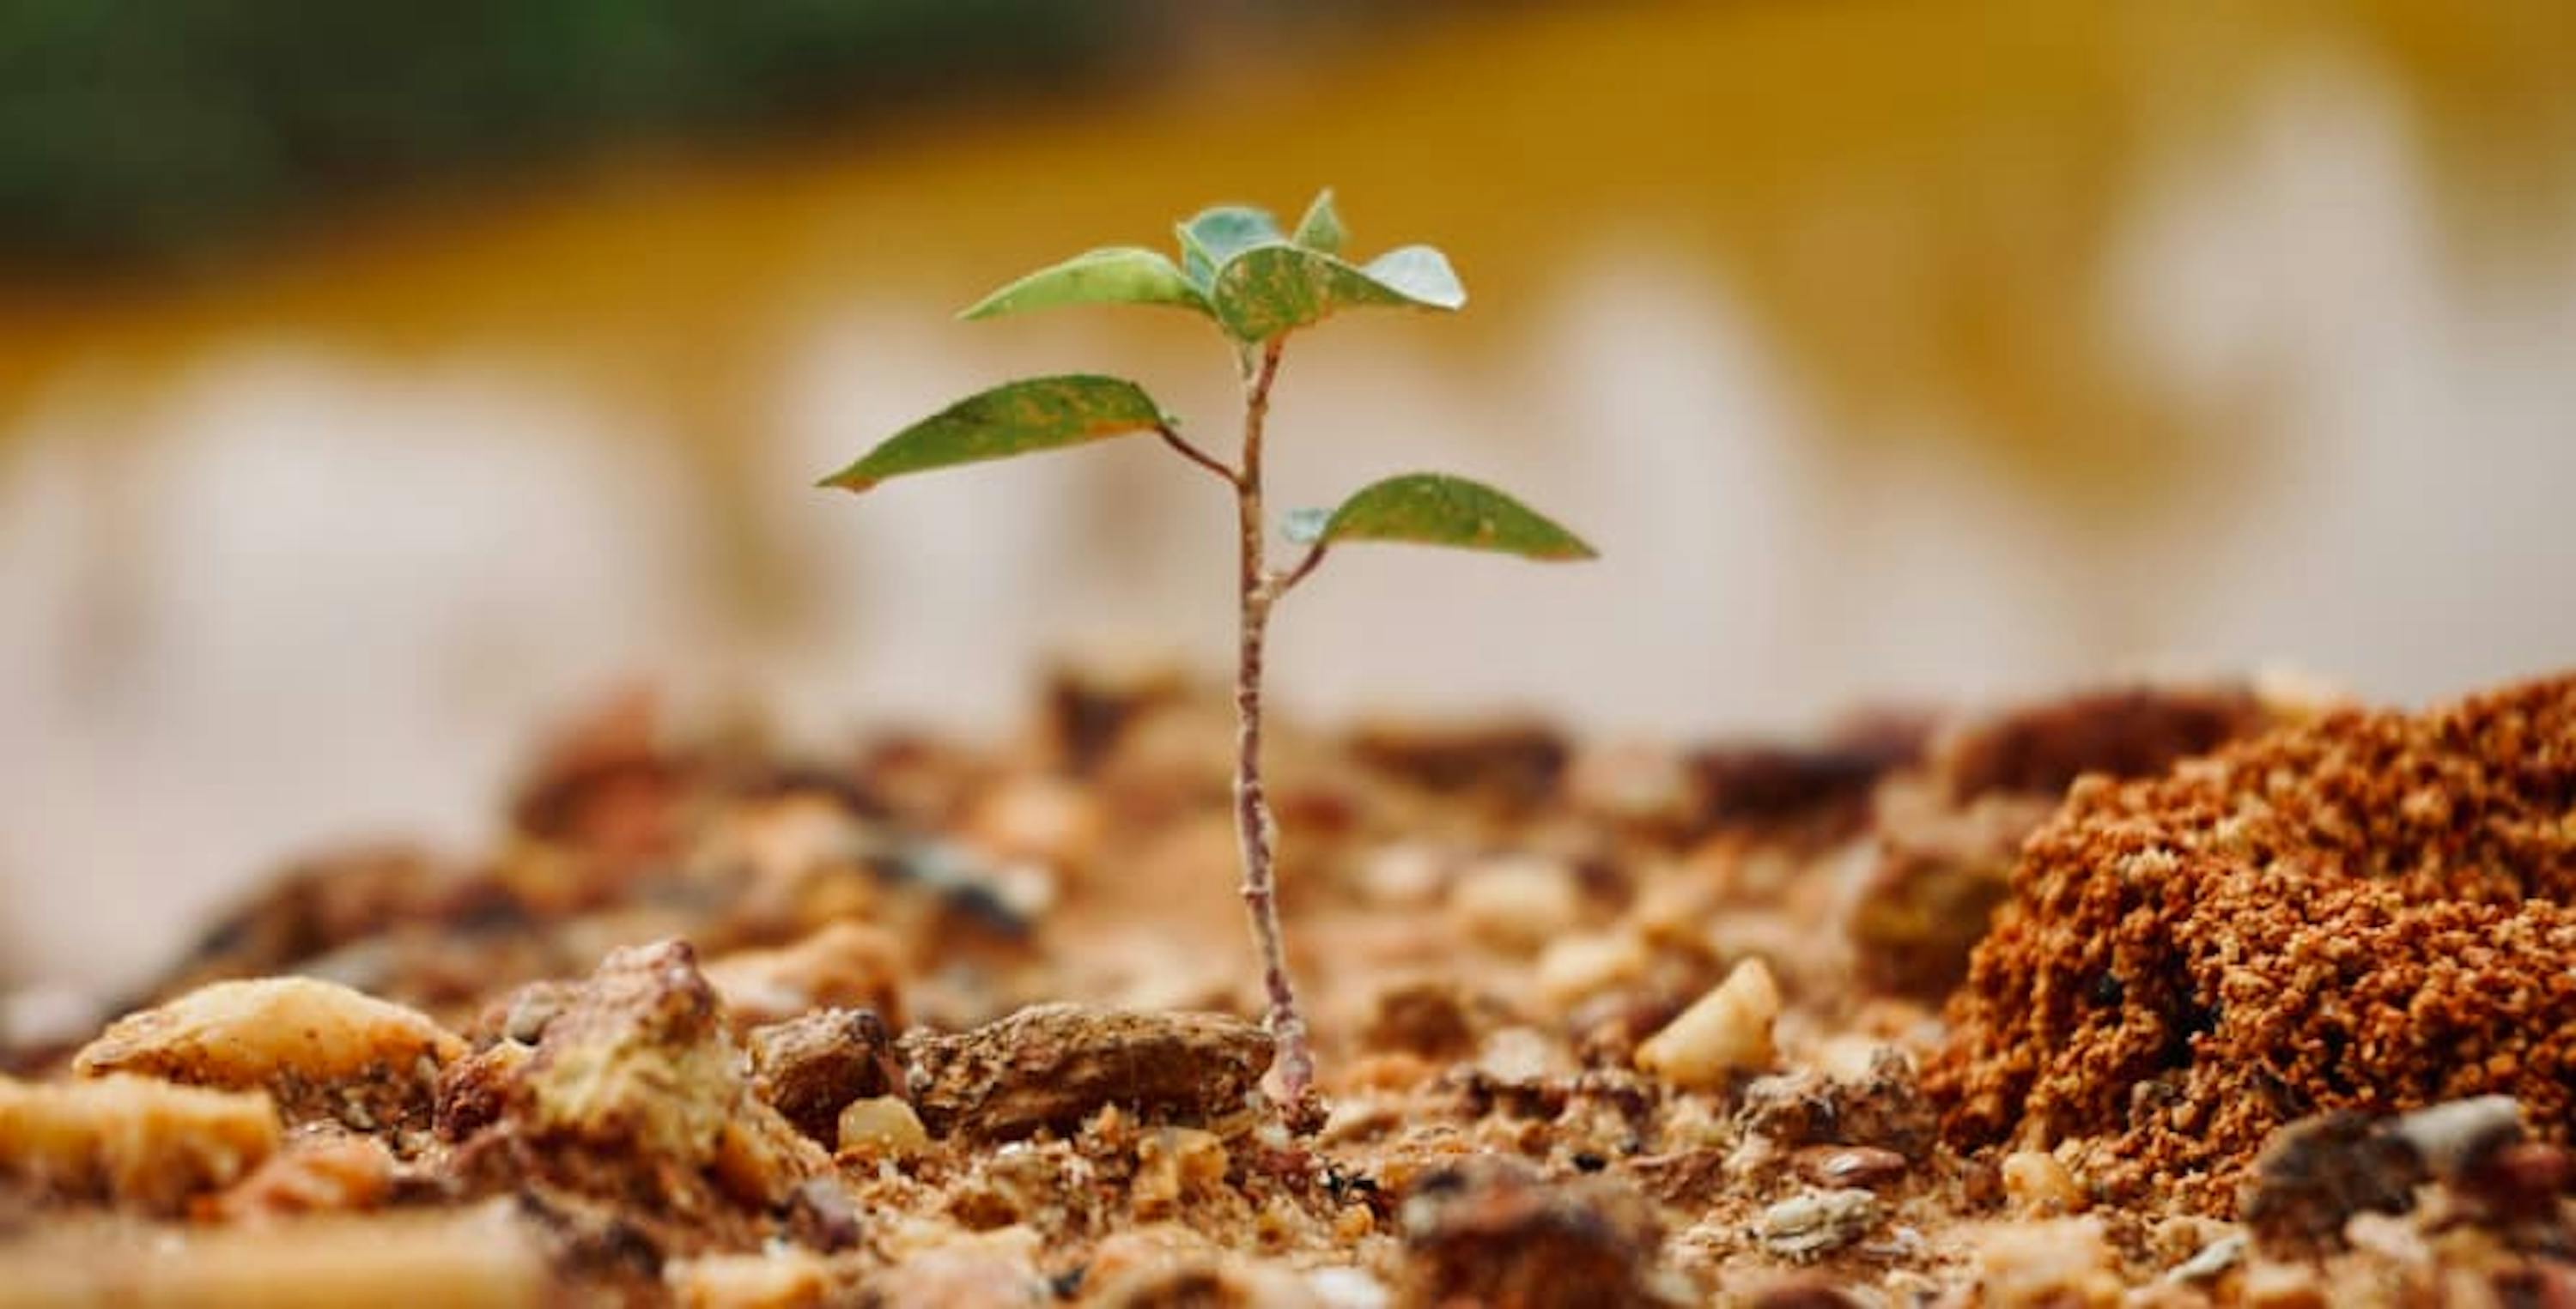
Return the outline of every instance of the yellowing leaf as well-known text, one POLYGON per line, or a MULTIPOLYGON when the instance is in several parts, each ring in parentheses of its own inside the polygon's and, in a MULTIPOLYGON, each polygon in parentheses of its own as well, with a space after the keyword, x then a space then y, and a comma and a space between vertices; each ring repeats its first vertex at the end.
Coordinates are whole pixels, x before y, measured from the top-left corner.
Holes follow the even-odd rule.
POLYGON ((1156 430, 1168 421, 1150 397, 1132 381, 1098 375, 1062 375, 1019 380, 981 392, 902 430, 819 484, 859 492, 894 476, 1048 450, 1136 432, 1156 430))
POLYGON ((1209 313, 1205 298, 1167 255, 1139 247, 1106 247, 1095 249, 1030 274, 1000 288, 963 312, 961 318, 978 319, 1067 305, 1115 303, 1172 305, 1209 313))
POLYGON ((1208 293, 1218 322, 1239 341, 1262 341, 1313 324, 1342 309, 1368 306, 1405 307, 1452 311, 1464 305, 1465 294, 1444 256, 1428 245, 1394 250, 1361 268, 1333 256, 1284 242, 1248 248, 1221 267, 1208 293))
POLYGON ((1348 497, 1317 530, 1310 519, 1294 525, 1326 544, 1363 540, 1415 543, 1506 553, 1539 560, 1575 560, 1595 558, 1597 552, 1573 533, 1503 492, 1470 480, 1442 474, 1408 474, 1381 480, 1348 497))

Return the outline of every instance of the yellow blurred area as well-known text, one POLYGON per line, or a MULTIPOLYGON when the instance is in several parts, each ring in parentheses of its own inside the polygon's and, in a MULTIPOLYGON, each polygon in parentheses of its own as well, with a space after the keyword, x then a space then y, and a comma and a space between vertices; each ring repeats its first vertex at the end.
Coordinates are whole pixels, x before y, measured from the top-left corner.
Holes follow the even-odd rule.
POLYGON ((2548 601, 2576 547, 2560 506, 2576 469, 2576 15, 2560 0, 2081 4, 1852 1, 1473 8, 1293 58, 1222 46, 1152 84, 732 149, 626 151, 528 183, 352 206, 206 274, 0 292, 0 931, 14 976, 123 976, 181 935, 186 915, 295 845, 381 826, 469 841, 534 723, 628 674, 763 704, 810 738, 899 717, 1003 727, 1048 651, 1098 640, 1157 643, 1214 666, 1225 618, 1220 508, 1152 449, 1092 452, 847 502, 806 485, 898 423, 1014 371, 1132 370, 1212 434, 1231 421, 1228 363, 1200 324, 1140 311, 960 325, 950 311, 1018 272, 1096 243, 1162 242, 1170 221, 1216 199, 1294 208, 1331 184, 1363 250, 1423 239, 1450 251, 1473 297, 1460 318, 1339 321, 1297 344, 1281 385, 1283 478, 1315 499, 1396 468, 1445 465, 1524 488, 1605 547, 1600 567, 1536 577, 1480 561, 1353 554, 1282 619, 1281 697, 1313 712, 1531 704, 1604 730, 1689 733, 1792 727, 1862 699, 2000 697, 2156 665, 2299 664, 2377 695, 2414 697, 2567 661, 2576 614, 2548 601), (170 925, 122 933, 102 907, 153 894, 170 925))

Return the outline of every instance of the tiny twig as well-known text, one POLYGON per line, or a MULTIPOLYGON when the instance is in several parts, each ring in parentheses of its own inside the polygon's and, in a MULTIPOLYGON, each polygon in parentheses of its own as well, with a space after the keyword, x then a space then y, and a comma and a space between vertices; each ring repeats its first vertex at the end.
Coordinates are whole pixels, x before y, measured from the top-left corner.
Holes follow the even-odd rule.
POLYGON ((1182 436, 1169 423, 1157 425, 1155 429, 1167 445, 1185 458, 1213 473, 1240 491, 1243 485, 1243 478, 1236 470, 1205 452, 1182 436))

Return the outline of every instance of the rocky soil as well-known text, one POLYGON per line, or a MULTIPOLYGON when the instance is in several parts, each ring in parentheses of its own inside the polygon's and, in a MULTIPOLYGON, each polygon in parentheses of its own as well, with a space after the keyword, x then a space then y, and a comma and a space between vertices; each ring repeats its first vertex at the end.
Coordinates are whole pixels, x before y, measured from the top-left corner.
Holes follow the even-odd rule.
POLYGON ((1067 672, 1019 740, 980 750, 922 736, 867 740, 840 757, 783 758, 751 731, 672 732, 632 699, 561 732, 515 795, 511 839, 470 861, 392 845, 351 850, 286 870, 153 988, 82 1032, 18 1035, 0 1083, 0 1303, 1366 1306, 2576 1304, 2567 1210, 2576 997, 2576 680, 2537 682, 2412 716, 2261 686, 2124 687, 1984 714, 1870 713, 1808 743, 1710 746, 1574 740, 1540 723, 1369 724, 1331 735, 1278 728, 1273 760, 1289 928, 1323 1061, 1318 1101, 1277 1104, 1232 861, 1227 701, 1176 676, 1067 672))

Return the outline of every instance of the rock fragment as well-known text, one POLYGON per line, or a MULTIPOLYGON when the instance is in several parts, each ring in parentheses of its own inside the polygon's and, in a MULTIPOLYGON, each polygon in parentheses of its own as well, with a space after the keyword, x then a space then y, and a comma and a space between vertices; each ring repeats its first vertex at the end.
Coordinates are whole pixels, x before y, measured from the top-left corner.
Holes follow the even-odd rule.
POLYGON ((918 1153, 931 1145, 929 1134, 908 1102, 896 1096, 889 1095, 853 1100, 838 1113, 835 1142, 838 1152, 863 1156, 903 1156, 918 1153))
POLYGON ((1216 1014, 1130 1011, 1051 1003, 1024 1009, 1000 1020, 962 1033, 908 1032, 899 1044, 909 1066, 909 1098, 933 1135, 983 1141, 1014 1139, 1048 1126, 1069 1130, 1100 1108, 1114 1104, 1148 1122, 1203 1124, 1237 1118, 1252 1106, 1259 1079, 1271 1063, 1272 1039, 1256 1025, 1216 1014))
POLYGON ((2085 1195, 2069 1168, 2054 1155, 2046 1151, 2025 1150, 2008 1153, 1999 1163, 1999 1177, 2005 1196, 2022 1214, 2053 1218, 2077 1212, 2084 1207, 2085 1195))
POLYGON ((103 1201, 158 1213, 175 1213, 189 1198, 233 1183, 275 1153, 283 1138, 278 1116, 268 1094, 189 1087, 137 1076, 111 1075, 67 1084, 36 1084, 0 1078, 0 1191, 22 1187, 39 1197, 79 1202, 103 1201))
POLYGON ((1895 1047, 1881 1046, 1872 1051, 1865 1071, 1858 1077, 1831 1077, 1805 1068, 1753 1080, 1745 1088, 1738 1120, 1744 1129, 1787 1146, 1836 1145, 1885 1149, 1913 1162, 1923 1159, 1936 1137, 1937 1120, 1921 1089, 1911 1061, 1895 1047))
POLYGON ((329 1131, 296 1137, 233 1187, 198 1200, 191 1210, 194 1217, 229 1222, 274 1220, 287 1215, 363 1211, 377 1208, 392 1192, 398 1164, 390 1151, 374 1137, 329 1131))
POLYGON ((440 1069, 466 1052, 464 1042, 422 1014, 329 982, 299 977, 211 983, 157 1007, 121 1018, 74 1058, 74 1071, 86 1077, 128 1072, 193 1086, 267 1090, 290 1121, 332 1119, 362 1131, 397 1125, 426 1126, 440 1069))
POLYGON ((2298 1253, 2338 1246, 2355 1215, 2404 1213, 2415 1207, 2417 1187, 2427 1182, 2444 1182, 2474 1218, 2505 1223, 2534 1218, 2555 1223, 2557 1196, 2576 1176, 2557 1146, 2524 1143, 2520 1106, 2511 1096, 2482 1096, 2432 1105, 2400 1116, 2379 1118, 2344 1110, 2298 1121, 2276 1133, 2257 1160, 2241 1203, 2245 1220, 2265 1243, 2298 1253))
POLYGON ((1773 1063, 1772 1025, 1780 1009, 1780 994, 1768 967, 1758 957, 1740 962, 1724 980, 1636 1049, 1636 1067, 1689 1090, 1721 1089, 1735 1076, 1761 1071, 1773 1063))
POLYGON ((459 1062, 442 1085, 441 1128, 456 1141, 449 1169, 467 1191, 524 1190, 627 1201, 665 1253, 694 1253, 750 1245, 769 1229, 768 1219, 804 1181, 829 1172, 829 1156, 751 1091, 742 1056, 726 1030, 720 1005, 685 942, 668 941, 614 952, 543 1026, 533 1048, 507 1041, 459 1062))
POLYGON ((111 1305, 150 1309, 334 1309, 355 1305, 436 1305, 446 1309, 535 1309, 562 1301, 535 1247, 507 1204, 453 1212, 309 1217, 248 1226, 191 1226, 159 1229, 66 1228, 24 1242, 0 1243, 0 1300, 15 1305, 111 1305))
POLYGON ((1858 1241, 1878 1221, 1882 1209, 1874 1193, 1863 1188, 1813 1189, 1775 1203, 1762 1210, 1754 1232, 1766 1250, 1793 1259, 1811 1259, 1858 1241))
POLYGON ((904 1072, 894 1053, 894 1040, 872 1010, 825 1010, 753 1030, 747 1039, 754 1094, 777 1110, 809 1138, 828 1145, 836 1141, 843 1107, 858 1100, 898 1093, 904 1088, 904 1072))
POLYGON ((1910 1162, 1898 1152, 1874 1146, 1833 1146, 1807 1147, 1794 1156, 1793 1165, 1799 1175, 1815 1185, 1829 1189, 1861 1189, 1874 1191, 1894 1184, 1906 1175, 1910 1162))
POLYGON ((2400 1213, 2412 1208, 2414 1187, 2428 1178, 2422 1160, 2406 1141, 2383 1130, 2382 1121, 2344 1110, 2298 1121, 2277 1133, 2255 1162, 2252 1181, 2242 1201, 2242 1215, 2257 1237, 2269 1245, 2303 1251, 2339 1245, 2347 1220, 2362 1212, 2400 1213))
POLYGON ((1419 1180, 1402 1203, 1401 1220, 1407 1249, 1402 1303, 1423 1306, 1474 1304, 1509 1309, 1577 1309, 1594 1306, 1634 1309, 1671 1303, 1657 1263, 1660 1229, 1652 1208, 1639 1194, 1602 1176, 1549 1184, 1523 1164, 1486 1157, 1439 1170, 1419 1180))

